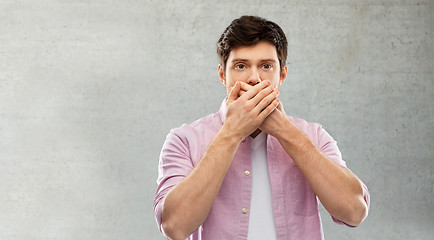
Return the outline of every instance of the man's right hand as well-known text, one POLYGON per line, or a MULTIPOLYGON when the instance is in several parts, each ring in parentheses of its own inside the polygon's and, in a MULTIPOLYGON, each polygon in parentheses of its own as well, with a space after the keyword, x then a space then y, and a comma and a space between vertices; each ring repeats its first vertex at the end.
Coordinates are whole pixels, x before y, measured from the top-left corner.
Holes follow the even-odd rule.
POLYGON ((265 119, 279 104, 278 94, 276 89, 270 83, 270 81, 262 81, 261 83, 257 84, 239 97, 239 93, 241 89, 241 84, 238 82, 233 86, 227 100, 227 112, 225 122, 223 128, 224 129, 231 133, 240 141, 251 134, 258 129, 265 119))

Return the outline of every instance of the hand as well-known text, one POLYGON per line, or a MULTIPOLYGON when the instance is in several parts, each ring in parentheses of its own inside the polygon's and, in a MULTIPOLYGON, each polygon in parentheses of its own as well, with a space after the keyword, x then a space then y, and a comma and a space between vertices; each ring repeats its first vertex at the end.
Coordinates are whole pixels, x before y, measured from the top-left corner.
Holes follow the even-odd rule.
POLYGON ((280 103, 276 109, 270 114, 267 117, 264 121, 260 126, 259 129, 264 132, 277 138, 278 138, 278 134, 282 132, 282 129, 284 129, 284 125, 282 125, 286 122, 290 122, 285 112, 284 111, 282 103, 280 101, 280 103))
MULTIPOLYGON (((290 122, 289 121, 283 108, 283 105, 280 101, 276 109, 271 112, 265 119, 263 123, 259 126, 259 129, 264 132, 273 136, 277 137, 277 134, 282 131, 283 126, 282 124, 286 121, 290 122)), ((241 83, 241 85, 240 96, 245 94, 248 91, 254 87, 246 83, 241 83)), ((279 94, 278 90, 276 90, 278 95, 279 94)))
POLYGON ((246 91, 240 96, 241 85, 245 83, 237 82, 232 88, 228 97, 227 106, 227 112, 224 127, 226 129, 233 134, 240 140, 248 136, 259 128, 269 114, 275 110, 279 103, 279 99, 277 97, 277 93, 269 81, 263 81, 246 91))

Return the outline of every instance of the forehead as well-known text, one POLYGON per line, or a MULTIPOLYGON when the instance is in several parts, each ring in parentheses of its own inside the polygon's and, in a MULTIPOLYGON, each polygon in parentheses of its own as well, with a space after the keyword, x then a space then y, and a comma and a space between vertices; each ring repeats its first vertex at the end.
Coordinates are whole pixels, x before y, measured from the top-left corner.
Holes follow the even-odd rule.
POLYGON ((277 49, 274 45, 266 41, 262 41, 254 45, 248 46, 242 46, 232 49, 228 57, 228 63, 229 65, 231 61, 235 59, 242 59, 248 61, 260 61, 264 59, 273 59, 276 61, 278 61, 277 49))

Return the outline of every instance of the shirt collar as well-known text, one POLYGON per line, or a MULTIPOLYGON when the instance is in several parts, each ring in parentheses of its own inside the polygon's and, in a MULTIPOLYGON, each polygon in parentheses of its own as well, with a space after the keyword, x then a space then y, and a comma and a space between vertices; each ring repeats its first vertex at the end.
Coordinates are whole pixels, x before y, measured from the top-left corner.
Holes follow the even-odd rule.
POLYGON ((262 132, 261 132, 254 138, 253 138, 250 136, 248 137, 250 141, 251 148, 254 149, 255 149, 262 145, 266 144, 267 138, 268 135, 266 133, 262 132))
POLYGON ((223 101, 221 105, 218 113, 220 117, 222 124, 224 123, 227 111, 227 96, 223 101))

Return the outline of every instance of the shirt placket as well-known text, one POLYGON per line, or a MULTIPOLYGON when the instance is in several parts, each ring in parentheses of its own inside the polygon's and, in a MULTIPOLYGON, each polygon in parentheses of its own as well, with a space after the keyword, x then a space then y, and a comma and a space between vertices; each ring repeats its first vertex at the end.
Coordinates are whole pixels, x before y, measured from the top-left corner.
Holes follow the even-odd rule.
POLYGON ((271 136, 267 140, 267 153, 268 169, 270 181, 272 196, 273 212, 273 216, 275 221, 276 229, 276 235, 277 239, 286 239, 286 227, 287 221, 283 203, 284 201, 282 178, 279 166, 276 146, 278 146, 278 141, 271 136))
POLYGON ((241 142, 236 155, 234 161, 240 161, 242 168, 240 168, 238 174, 242 175, 240 200, 239 198, 240 205, 237 206, 239 209, 234 210, 239 217, 239 228, 237 232, 238 239, 247 239, 250 212, 251 194, 252 190, 252 186, 251 169, 252 171, 251 156, 250 143, 248 138, 241 142))

